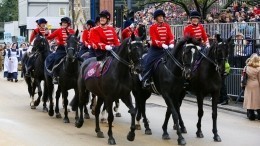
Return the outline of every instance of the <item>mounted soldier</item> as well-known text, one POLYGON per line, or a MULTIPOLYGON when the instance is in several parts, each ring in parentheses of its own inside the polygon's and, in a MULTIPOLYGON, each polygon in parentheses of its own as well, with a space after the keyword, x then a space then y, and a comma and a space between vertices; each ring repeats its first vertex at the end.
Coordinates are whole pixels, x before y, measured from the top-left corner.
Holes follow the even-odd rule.
MULTIPOLYGON (((48 22, 43 18, 39 18, 41 19, 36 20, 37 26, 37 28, 32 31, 29 42, 29 45, 31 45, 33 41, 34 41, 36 36, 39 35, 46 37, 50 34, 49 30, 47 29, 46 25, 48 22)), ((34 60, 35 60, 37 53, 36 54, 37 48, 33 47, 32 48, 31 53, 34 55, 29 56, 29 57, 26 63, 25 62, 26 66, 26 74, 24 75, 29 76, 30 76, 31 71, 34 69, 33 65, 32 65, 34 60)))
POLYGON ((57 84, 58 82, 57 77, 58 79, 59 67, 60 62, 61 64, 62 57, 63 59, 66 55, 66 53, 65 46, 67 45, 66 41, 69 35, 71 35, 75 33, 75 32, 71 27, 70 29, 71 23, 71 19, 68 17, 62 17, 61 20, 60 25, 61 27, 53 32, 53 33, 46 38, 49 40, 51 40, 56 39, 58 47, 55 53, 53 53, 46 58, 46 65, 47 69, 52 71, 53 79, 53 84, 57 84))
POLYGON ((95 50, 96 56, 98 60, 102 60, 107 54, 107 50, 111 50, 115 47, 118 47, 120 44, 118 37, 114 28, 113 27, 108 25, 109 22, 111 17, 110 13, 106 10, 104 10, 99 14, 100 18, 100 25, 93 28, 90 33, 90 41, 94 50, 95 50))
POLYGON ((156 10, 154 13, 154 18, 156 22, 153 24, 151 26, 149 31, 151 40, 151 46, 149 50, 148 49, 147 57, 145 63, 142 81, 143 88, 147 88, 150 85, 149 80, 149 79, 152 74, 152 70, 155 62, 159 60, 164 54, 164 49, 169 49, 167 48, 173 49, 174 47, 174 35, 173 35, 169 24, 165 22, 164 23, 165 13, 163 10, 156 10))

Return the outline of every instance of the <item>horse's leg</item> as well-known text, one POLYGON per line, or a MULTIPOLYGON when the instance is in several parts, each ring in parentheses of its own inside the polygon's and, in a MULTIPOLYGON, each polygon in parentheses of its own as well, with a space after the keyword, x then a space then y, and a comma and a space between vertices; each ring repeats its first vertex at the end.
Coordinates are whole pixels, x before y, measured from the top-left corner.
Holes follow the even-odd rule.
POLYGON ((65 114, 64 120, 63 118, 64 123, 70 123, 68 116, 67 105, 68 107, 68 91, 66 90, 62 90, 62 94, 64 101, 64 107, 65 111, 64 109, 64 116, 65 114))
POLYGON ((46 77, 46 82, 48 89, 47 87, 49 102, 50 102, 49 105, 49 111, 48 112, 49 116, 53 116, 54 114, 53 105, 54 107, 53 99, 52 95, 54 86, 52 83, 52 78, 49 76, 46 77))
POLYGON ((120 105, 119 100, 117 100, 113 103, 115 103, 114 110, 116 112, 115 116, 117 117, 121 117, 121 113, 118 112, 119 105, 119 103, 120 105))
POLYGON ((99 119, 100 109, 103 103, 103 100, 100 96, 99 98, 98 96, 97 101, 95 108, 95 119, 96 125, 95 132, 97 133, 97 137, 100 138, 104 138, 104 135, 100 128, 99 123, 99 119))
POLYGON ((138 102, 136 98, 136 104, 135 102, 136 106, 136 130, 141 130, 140 120, 142 116, 141 111, 139 100, 138 102))
POLYGON ((175 107, 174 106, 174 105, 171 99, 175 99, 173 98, 169 98, 171 97, 167 94, 164 94, 163 96, 168 107, 169 108, 171 109, 173 120, 176 125, 178 138, 178 144, 181 145, 185 145, 186 143, 186 142, 182 135, 179 125, 179 119, 178 114, 175 107))
POLYGON ((220 93, 219 92, 215 92, 213 93, 212 94, 212 115, 213 123, 213 127, 212 131, 214 135, 213 139, 215 140, 213 141, 220 142, 221 142, 221 139, 219 135, 218 136, 217 123, 217 108, 218 98, 220 95, 220 93))
POLYGON ((56 91, 55 100, 56 98, 56 103, 55 110, 56 118, 62 118, 62 117, 59 111, 59 99, 61 94, 61 90, 59 85, 56 91))
POLYGON ((93 94, 92 95, 91 105, 90 106, 92 115, 95 115, 95 110, 97 102, 97 96, 93 94))
POLYGON ((86 119, 90 119, 89 112, 88 114, 87 104, 85 104, 84 107, 84 118, 86 119))
MULTIPOLYGON (((37 79, 34 80, 36 87, 37 85, 38 93, 38 97, 36 101, 34 102, 34 106, 38 106, 40 104, 42 93, 41 84, 40 86, 40 81, 37 79)), ((35 88, 34 91, 35 93, 35 88)))
POLYGON ((152 131, 149 126, 149 122, 146 116, 146 100, 149 98, 146 98, 142 97, 140 103, 141 101, 141 104, 139 108, 140 108, 140 111, 142 115, 145 129, 145 134, 148 135, 152 135, 152 131))
POLYGON ((108 123, 107 119, 107 115, 106 106, 104 102, 103 107, 101 113, 101 121, 99 122, 104 123, 108 123))
POLYGON ((48 100, 48 95, 47 91, 48 87, 47 89, 47 85, 46 81, 44 81, 44 85, 43 94, 43 110, 44 112, 48 112, 47 104, 48 100))
POLYGON ((178 98, 179 100, 178 101, 180 102, 175 102, 175 107, 178 113, 179 119, 179 124, 181 128, 181 132, 183 133, 187 133, 187 131, 182 118, 180 111, 180 107, 182 103, 183 98, 184 99, 185 94, 186 93, 182 94, 180 98, 178 98))
POLYGON ((167 111, 166 111, 164 123, 162 127, 163 131, 162 139, 165 140, 169 140, 170 138, 170 137, 167 130, 168 124, 169 119, 171 115, 171 111, 169 107, 167 107, 167 111))
MULTIPOLYGON (((111 99, 113 98, 108 98, 110 99, 105 101, 106 104, 104 104, 108 113, 108 127, 109 125, 108 133, 107 133, 109 138, 108 139, 108 144, 110 145, 114 145, 116 144, 115 140, 113 136, 112 128, 112 124, 114 119, 113 110, 112 111, 113 105, 113 101, 111 99)), ((100 98, 99 96, 98 98, 100 98)))
POLYGON ((130 131, 127 136, 127 138, 129 141, 133 141, 135 138, 135 128, 136 130, 135 125, 135 121, 136 111, 134 107, 132 102, 132 98, 130 94, 129 93, 128 97, 125 97, 121 98, 121 99, 129 109, 129 113, 131 114, 131 124, 130 131))
POLYGON ((203 138, 204 136, 201 130, 201 123, 202 117, 204 113, 203 108, 203 98, 200 94, 198 97, 197 95, 197 99, 198 111, 198 119, 197 126, 197 130, 196 134, 198 138, 203 138))

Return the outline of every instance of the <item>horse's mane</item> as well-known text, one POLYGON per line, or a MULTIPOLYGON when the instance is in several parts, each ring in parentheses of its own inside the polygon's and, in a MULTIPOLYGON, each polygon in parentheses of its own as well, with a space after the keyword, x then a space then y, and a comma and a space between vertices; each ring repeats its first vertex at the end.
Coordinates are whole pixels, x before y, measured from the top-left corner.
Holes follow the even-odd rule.
POLYGON ((176 44, 176 45, 173 50, 173 54, 178 53, 182 48, 187 41, 187 39, 185 38, 183 38, 179 40, 176 44), (176 51, 177 51, 177 52, 176 53, 176 51))

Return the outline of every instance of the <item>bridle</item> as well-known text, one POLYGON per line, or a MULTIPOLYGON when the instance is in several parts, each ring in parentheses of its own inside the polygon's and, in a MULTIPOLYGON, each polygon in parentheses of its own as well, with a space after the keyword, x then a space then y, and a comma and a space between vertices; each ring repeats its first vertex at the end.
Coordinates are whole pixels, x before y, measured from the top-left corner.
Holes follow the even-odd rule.
MULTIPOLYGON (((132 73, 136 73, 134 70, 134 66, 135 62, 133 61, 131 56, 132 54, 131 46, 134 44, 142 44, 143 46, 143 42, 141 41, 131 41, 131 38, 130 38, 127 44, 128 56, 128 57, 130 60, 129 62, 122 58, 118 55, 117 54, 114 50, 109 50, 113 57, 115 57, 117 60, 130 68, 132 73)), ((141 58, 141 57, 137 59, 139 60, 143 59, 141 58)))

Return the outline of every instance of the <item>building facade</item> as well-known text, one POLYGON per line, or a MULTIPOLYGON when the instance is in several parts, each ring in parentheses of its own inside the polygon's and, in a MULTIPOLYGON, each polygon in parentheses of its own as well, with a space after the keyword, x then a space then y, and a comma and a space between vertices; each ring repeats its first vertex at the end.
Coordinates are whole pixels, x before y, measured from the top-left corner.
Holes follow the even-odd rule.
POLYGON ((48 22, 48 27, 51 29, 55 29, 59 27, 60 18, 64 17, 65 16, 69 16, 69 0, 19 0, 18 9, 19 13, 19 17, 18 19, 20 31, 20 35, 25 37, 28 38, 28 34, 30 34, 30 31, 36 27, 36 25, 35 21, 41 17, 45 18, 48 22))

